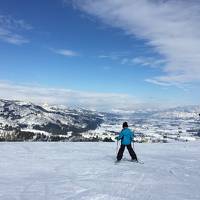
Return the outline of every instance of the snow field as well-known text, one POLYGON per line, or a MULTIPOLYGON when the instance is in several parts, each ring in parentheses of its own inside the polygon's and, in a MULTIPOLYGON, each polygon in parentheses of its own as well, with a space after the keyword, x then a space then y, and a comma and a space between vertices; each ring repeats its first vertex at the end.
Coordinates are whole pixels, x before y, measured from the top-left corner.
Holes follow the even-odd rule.
POLYGON ((135 149, 139 158, 145 162, 143 165, 131 162, 129 162, 129 156, 126 149, 123 160, 119 163, 115 164, 116 143, 39 143, 25 143, 0 143, 0 200, 86 200, 129 200, 127 199, 142 200, 200 200, 200 194, 199 186, 200 176, 200 142, 180 143, 154 144, 135 144, 135 149))

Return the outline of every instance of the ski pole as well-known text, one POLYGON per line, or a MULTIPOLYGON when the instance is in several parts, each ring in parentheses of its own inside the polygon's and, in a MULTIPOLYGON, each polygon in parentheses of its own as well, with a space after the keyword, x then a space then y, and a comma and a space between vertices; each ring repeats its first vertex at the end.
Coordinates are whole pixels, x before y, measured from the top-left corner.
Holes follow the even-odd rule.
POLYGON ((135 152, 134 141, 132 141, 133 145, 132 144, 133 148, 134 152, 135 152))
POLYGON ((117 139, 117 143, 116 152, 116 157, 118 153, 118 141, 117 139))
POLYGON ((133 143, 132 147, 133 145, 133 150, 138 161, 137 153, 136 155, 135 149, 134 140, 132 141, 133 143))

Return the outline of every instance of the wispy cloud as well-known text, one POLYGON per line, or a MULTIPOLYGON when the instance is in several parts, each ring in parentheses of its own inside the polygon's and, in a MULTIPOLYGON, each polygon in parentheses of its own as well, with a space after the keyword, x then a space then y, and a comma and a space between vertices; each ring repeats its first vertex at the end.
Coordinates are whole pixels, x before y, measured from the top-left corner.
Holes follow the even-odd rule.
POLYGON ((78 91, 67 89, 52 88, 48 88, 37 86, 15 84, 10 82, 0 81, 0 98, 10 99, 14 99, 26 101, 30 101, 41 104, 45 103, 54 104, 60 104, 70 106, 77 106, 103 111, 110 111, 114 109, 126 110, 130 110, 136 107, 139 102, 133 96, 125 94, 111 93, 100 93, 94 92, 78 91))
POLYGON ((197 81, 198 83, 200 80, 200 24, 200 2, 195 0, 138 0, 125 0, 121 1, 117 0, 72 0, 74 7, 79 9, 100 19, 107 24, 124 30, 126 34, 132 35, 145 41, 147 46, 152 46, 157 54, 162 56, 167 61, 163 65, 163 76, 151 77, 148 80, 155 83, 159 83, 163 85, 167 84, 180 84, 197 81))
POLYGON ((165 65, 167 61, 164 59, 157 59, 153 57, 138 57, 130 58, 126 57, 121 60, 121 64, 131 65, 138 66, 148 67, 155 68, 160 68, 164 63, 165 65))
POLYGON ((147 79, 144 81, 151 83, 162 86, 172 86, 172 84, 166 82, 162 82, 152 79, 147 79))
POLYGON ((28 31, 32 29, 32 26, 31 26, 24 21, 22 20, 17 20, 10 16, 0 15, 0 40, 1 40, 8 43, 12 44, 19 45, 26 43, 30 42, 29 41, 28 39, 24 37, 21 33, 23 31, 28 31))
POLYGON ((100 54, 98 57, 98 58, 103 59, 108 59, 113 61, 117 61, 119 63, 123 65, 130 65, 139 66, 155 68, 159 68, 164 65, 168 62, 166 59, 156 58, 148 56, 148 57, 143 56, 137 57, 133 57, 131 53, 132 52, 112 52, 108 54, 100 54))
POLYGON ((120 52, 113 52, 109 53, 105 54, 107 53, 101 54, 97 57, 103 59, 120 60, 126 56, 127 56, 131 53, 130 52, 124 51, 120 52))
POLYGON ((58 49, 50 48, 51 51, 55 53, 63 56, 70 57, 78 56, 79 54, 77 52, 67 49, 58 49))

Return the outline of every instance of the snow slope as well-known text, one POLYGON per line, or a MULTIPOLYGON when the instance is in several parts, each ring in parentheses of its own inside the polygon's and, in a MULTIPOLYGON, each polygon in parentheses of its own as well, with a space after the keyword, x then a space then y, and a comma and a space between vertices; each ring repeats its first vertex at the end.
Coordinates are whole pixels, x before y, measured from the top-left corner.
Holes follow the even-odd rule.
POLYGON ((0 200, 7 200, 82 200, 128 200, 132 199, 137 200, 200 200, 200 190, 199 186, 200 178, 200 142, 192 142, 190 143, 145 144, 136 144, 135 148, 139 158, 146 162, 142 165, 127 161, 129 157, 126 150, 125 159, 118 164, 114 164, 116 147, 116 143, 0 143, 0 200))
POLYGON ((8 131, 9 128, 5 128, 6 126, 11 127, 12 130, 17 128, 24 129, 30 129, 28 130, 35 133, 37 129, 38 130, 48 132, 50 136, 52 134, 57 135, 61 134, 66 136, 68 132, 72 132, 76 134, 84 132, 90 130, 95 130, 103 121, 102 117, 104 117, 99 113, 94 111, 78 108, 75 109, 62 106, 43 106, 31 103, 24 102, 20 101, 10 100, 6 100, 0 99, 0 129, 8 131))

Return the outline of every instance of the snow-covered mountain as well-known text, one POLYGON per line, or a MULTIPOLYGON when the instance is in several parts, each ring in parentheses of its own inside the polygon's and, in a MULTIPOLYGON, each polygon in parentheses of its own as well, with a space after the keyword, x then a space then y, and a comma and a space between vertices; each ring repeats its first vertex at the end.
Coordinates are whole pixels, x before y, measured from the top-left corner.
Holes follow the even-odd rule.
POLYGON ((0 99, 0 130, 17 132, 15 131, 34 132, 39 132, 44 134, 59 135, 73 135, 81 133, 89 130, 93 130, 97 128, 101 124, 103 120, 101 115, 96 112, 84 109, 72 109, 62 106, 49 106, 45 105, 43 106, 25 102, 20 101, 4 100, 0 99))
POLYGON ((152 116, 154 118, 174 119, 194 119, 198 120, 199 118, 200 110, 200 106, 186 106, 182 107, 177 107, 163 110, 153 113, 152 116))
POLYGON ((103 113, 80 108, 68 108, 64 106, 58 106, 38 105, 21 101, 7 100, 0 99, 0 141, 47 141, 114 141, 115 136, 121 129, 121 122, 128 121, 131 129, 134 130, 136 136, 136 140, 145 142, 149 141, 164 142, 169 141, 166 139, 181 140, 192 140, 196 137, 200 137, 200 106, 196 106, 178 107, 164 110, 156 109, 151 109, 135 110, 128 112, 121 112, 103 113))
POLYGON ((178 141, 192 141, 200 138, 200 106, 185 106, 183 107, 177 107, 166 109, 156 109, 130 110, 130 112, 115 112, 109 115, 106 115, 106 120, 96 131, 98 134, 102 132, 106 134, 110 134, 111 138, 115 138, 115 134, 112 133, 118 133, 121 128, 121 124, 125 121, 129 121, 129 126, 135 133, 135 140, 139 142, 170 142, 175 140, 178 141))

